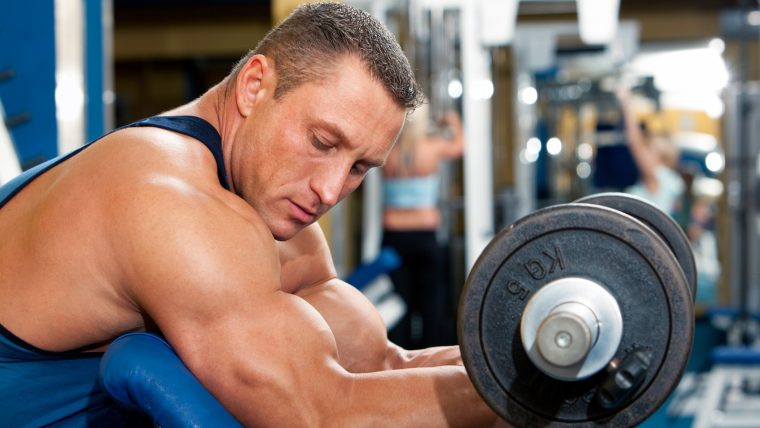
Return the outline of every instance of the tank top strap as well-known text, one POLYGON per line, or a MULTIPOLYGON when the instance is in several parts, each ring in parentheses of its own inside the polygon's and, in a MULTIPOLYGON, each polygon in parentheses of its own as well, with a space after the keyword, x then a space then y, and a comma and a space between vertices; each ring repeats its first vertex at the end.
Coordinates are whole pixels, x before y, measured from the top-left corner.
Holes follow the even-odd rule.
POLYGON ((216 161, 218 178, 221 185, 227 190, 231 190, 228 180, 223 158, 222 145, 221 137, 216 129, 207 121, 197 116, 154 116, 130 124, 125 127, 155 127, 180 133, 191 137, 201 142, 210 150, 216 161))
MULTIPOLYGON (((194 116, 155 116, 128 124, 108 133, 131 127, 156 127, 180 133, 196 139, 205 145, 211 152, 215 159, 217 166, 217 173, 220 184, 227 190, 231 190, 223 160, 221 137, 213 126, 202 118, 194 116)), ((90 145, 104 138, 101 137, 70 152, 39 164, 25 171, 0 187, 0 208, 34 179, 43 173, 80 152, 90 145)))

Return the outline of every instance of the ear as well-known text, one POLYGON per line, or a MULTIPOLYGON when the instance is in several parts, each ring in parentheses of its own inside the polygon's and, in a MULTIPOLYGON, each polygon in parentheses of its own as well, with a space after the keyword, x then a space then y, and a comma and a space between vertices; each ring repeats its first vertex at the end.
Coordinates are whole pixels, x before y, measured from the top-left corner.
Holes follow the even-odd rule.
POLYGON ((274 90, 274 70, 271 66, 271 60, 263 55, 257 54, 250 58, 241 70, 236 79, 235 92, 235 100, 239 113, 244 117, 248 117, 251 113, 256 103, 261 101, 260 100, 274 90))

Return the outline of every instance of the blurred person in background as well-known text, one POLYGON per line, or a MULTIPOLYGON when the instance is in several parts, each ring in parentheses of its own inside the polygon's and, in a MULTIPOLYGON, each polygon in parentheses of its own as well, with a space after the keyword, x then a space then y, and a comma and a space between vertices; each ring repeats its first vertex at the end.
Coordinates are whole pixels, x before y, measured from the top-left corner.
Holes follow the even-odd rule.
POLYGON ((618 89, 617 95, 622 111, 625 130, 626 141, 639 172, 639 178, 637 183, 625 189, 626 193, 640 197, 652 203, 675 218, 682 207, 682 199, 686 186, 681 174, 676 170, 680 154, 677 146, 668 133, 663 130, 654 130, 641 123, 636 116, 633 106, 633 98, 631 92, 627 89, 618 89))
POLYGON ((717 252, 717 241, 714 231, 714 221, 715 217, 713 201, 706 197, 696 197, 691 207, 690 214, 690 220, 686 233, 692 246, 697 268, 697 291, 696 302, 704 304, 715 304, 717 297, 717 285, 721 270, 717 252))
POLYGON ((401 266, 390 274, 395 290, 404 299, 408 310, 398 323, 390 329, 389 338, 402 346, 421 347, 451 344, 456 340, 454 316, 449 309, 452 305, 452 297, 443 279, 445 267, 443 250, 437 239, 437 230, 441 224, 441 214, 438 206, 440 178, 437 173, 442 162, 460 158, 464 150, 462 120, 456 112, 450 111, 443 115, 440 125, 448 131, 442 136, 429 133, 429 126, 431 122, 429 104, 423 104, 411 114, 383 169, 383 246, 391 247, 401 256, 401 266))

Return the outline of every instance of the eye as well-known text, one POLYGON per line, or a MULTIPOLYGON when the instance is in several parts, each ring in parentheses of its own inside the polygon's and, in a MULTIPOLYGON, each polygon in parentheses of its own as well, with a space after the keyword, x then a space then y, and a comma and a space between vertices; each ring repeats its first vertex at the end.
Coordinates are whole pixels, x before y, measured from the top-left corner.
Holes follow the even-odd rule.
POLYGON ((368 171, 370 169, 366 167, 366 166, 359 163, 355 163, 354 165, 353 163, 351 170, 351 174, 360 176, 364 176, 368 171))
POLYGON ((312 144, 316 149, 324 151, 328 150, 332 148, 332 146, 324 143, 315 135, 312 138, 312 144))

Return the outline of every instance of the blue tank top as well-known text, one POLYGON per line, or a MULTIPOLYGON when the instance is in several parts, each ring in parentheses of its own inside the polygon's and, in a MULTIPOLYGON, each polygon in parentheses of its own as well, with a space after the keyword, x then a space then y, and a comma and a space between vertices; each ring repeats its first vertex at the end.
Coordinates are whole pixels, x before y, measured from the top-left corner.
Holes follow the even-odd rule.
MULTIPOLYGON (((2 426, 15 427, 37 427, 51 425, 59 427, 127 427, 152 426, 151 421, 143 416, 126 410, 116 405, 101 388, 98 381, 98 370, 103 353, 63 352, 53 352, 42 350, 24 341, 0 325, 0 419, 2 426)), ((159 116, 142 120, 122 127, 156 127, 181 133, 197 139, 209 148, 216 160, 219 183, 226 189, 230 190, 222 156, 221 137, 212 125, 199 117, 189 116, 159 116)), ((101 139, 98 139, 69 153, 50 160, 26 171, 0 188, 0 208, 28 184, 46 171, 75 155, 101 139)))
POLYGON ((383 202, 385 206, 396 208, 419 208, 436 207, 438 200, 438 187, 439 181, 437 175, 424 176, 390 179, 383 180, 383 202))

